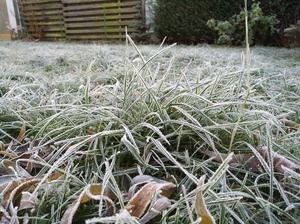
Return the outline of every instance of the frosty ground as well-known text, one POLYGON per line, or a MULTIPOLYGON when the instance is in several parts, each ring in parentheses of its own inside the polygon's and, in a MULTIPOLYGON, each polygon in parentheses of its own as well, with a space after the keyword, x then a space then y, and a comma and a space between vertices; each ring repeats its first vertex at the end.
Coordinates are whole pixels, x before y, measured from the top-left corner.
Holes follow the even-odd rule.
MULTIPOLYGON (((125 66, 125 60, 129 58, 129 63, 136 65, 135 59, 139 58, 138 53, 130 46, 128 50, 128 55, 126 55, 126 46, 122 45, 73 44, 53 43, 34 43, 12 42, 0 42, 1 75, 9 75, 12 73, 16 75, 26 73, 26 74, 51 77, 54 75, 55 79, 59 79, 71 72, 72 77, 77 77, 78 73, 84 71, 93 62, 92 67, 90 72, 96 76, 113 76, 120 75, 125 66)), ((157 66, 157 62, 168 65, 170 57, 174 57, 175 68, 171 68, 176 72, 185 69, 188 76, 205 76, 206 74, 238 71, 242 68, 243 60, 242 56, 243 48, 216 47, 203 45, 201 46, 177 46, 158 57, 152 62, 153 66, 157 66)), ((299 74, 299 69, 300 55, 299 48, 292 49, 265 47, 255 47, 251 49, 251 60, 252 68, 260 70, 271 75, 292 75, 299 74)), ((159 46, 138 46, 147 59, 159 50, 159 46)))
MULTIPOLYGON (((11 157, 1 157, 14 164, 15 170, 8 169, 2 161, 2 178, 6 173, 12 180, 22 182, 32 178, 39 184, 25 190, 31 193, 35 199, 33 210, 9 210, 10 218, 14 215, 22 221, 25 217, 35 223, 56 223, 67 220, 82 223, 86 220, 90 223, 96 222, 109 223, 117 220, 121 223, 134 223, 138 220, 145 220, 145 214, 133 215, 126 205, 131 202, 128 193, 132 178, 140 174, 150 175, 169 183, 176 183, 176 188, 170 198, 170 205, 164 209, 160 221, 166 223, 190 223, 200 217, 195 200, 198 191, 202 190, 210 213, 218 223, 279 223, 287 221, 295 224, 300 216, 299 174, 296 167, 300 165, 300 49, 289 49, 270 47, 252 47, 251 52, 250 71, 246 70, 244 49, 204 45, 194 46, 147 46, 56 43, 0 42, 0 132, 1 150, 10 153, 11 157), (96 200, 83 203, 71 217, 67 211, 93 182, 112 191, 116 197, 114 203, 115 215, 109 216, 107 206, 102 208, 96 200), (230 154, 255 155, 258 171, 247 170, 243 161, 233 164, 226 160, 216 160, 208 152, 230 154), (288 175, 277 169, 278 161, 271 159, 275 151, 293 163, 288 175), (206 173, 205 189, 197 187, 197 180, 206 173), (265 156, 259 154, 259 148, 262 144, 268 149, 265 156), (49 178, 55 172, 59 173, 57 179, 51 182, 49 178)), ((148 210, 155 201, 154 196, 147 206, 148 210)), ((16 205, 17 201, 11 200, 4 203, 16 205)), ((11 182, 2 182, 5 186, 11 182)))

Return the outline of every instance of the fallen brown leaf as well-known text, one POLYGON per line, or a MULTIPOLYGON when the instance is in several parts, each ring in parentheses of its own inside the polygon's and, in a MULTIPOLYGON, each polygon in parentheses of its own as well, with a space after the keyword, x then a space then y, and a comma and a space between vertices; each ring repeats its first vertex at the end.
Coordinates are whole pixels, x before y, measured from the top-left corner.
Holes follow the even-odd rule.
MULTIPOLYGON (((129 199, 131 199, 134 193, 136 188, 138 188, 138 186, 151 182, 162 183, 162 184, 167 183, 171 183, 164 180, 159 179, 148 175, 138 175, 132 179, 132 185, 129 190, 128 197, 129 195, 129 199)), ((172 193, 173 185, 168 185, 162 189, 160 194, 168 198, 170 197, 172 193)))
MULTIPOLYGON (((145 224, 162 213, 166 209, 171 205, 171 201, 166 197, 161 195, 163 191, 170 193, 169 192, 177 186, 172 183, 149 176, 145 175, 135 176, 132 181, 132 185, 129 190, 129 201, 125 209, 121 211, 117 214, 113 213, 114 214, 104 218, 106 220, 114 221, 123 220, 119 222, 126 223, 130 223, 138 219, 139 223, 145 224), (134 195, 131 198, 130 195, 134 195)), ((108 193, 103 194, 102 189, 96 188, 93 190, 93 188, 86 188, 80 195, 79 199, 74 202, 66 211, 62 220, 62 224, 70 224, 75 213, 81 203, 86 202, 89 198, 99 200, 102 198, 106 199, 107 202, 112 204, 111 197, 107 197, 108 193), (90 192, 94 191, 94 193, 90 192)), ((87 221, 94 223, 97 219, 98 221, 102 218, 94 218, 87 221)))
POLYGON ((159 195, 160 194, 162 190, 168 190, 172 189, 176 187, 176 185, 170 182, 161 181, 157 182, 151 181, 147 183, 138 191, 137 191, 135 195, 130 199, 126 208, 131 215, 138 218, 142 217, 142 216, 145 212, 152 201, 155 195, 159 195))
POLYGON ((17 157, 17 154, 11 151, 4 151, 4 149, 2 150, 0 150, 0 156, 2 157, 6 157, 8 159, 15 159, 13 158, 17 157))
POLYGON ((15 189, 18 185, 17 181, 11 181, 11 183, 10 181, 2 191, 1 194, 2 192, 2 200, 1 205, 5 207, 6 209, 8 205, 8 201, 10 197, 11 192, 15 189))
POLYGON ((4 195, 2 203, 3 203, 4 208, 8 208, 9 204, 9 203, 13 203, 14 206, 18 206, 20 202, 18 199, 20 197, 16 197, 18 196, 24 191, 25 191, 34 186, 41 180, 37 179, 27 178, 29 179, 25 179, 20 183, 16 182, 18 181, 14 181, 8 186, 9 187, 4 189, 3 194, 4 195))
POLYGON ((281 120, 285 126, 289 128, 291 130, 295 130, 300 129, 300 124, 297 123, 291 120, 284 118, 285 119, 281 119, 281 120))
POLYGON ((139 220, 140 224, 145 224, 149 222, 151 220, 160 215, 161 215, 162 211, 163 211, 171 206, 171 202, 170 201, 167 197, 161 196, 161 197, 157 199, 153 205, 154 206, 151 206, 143 217, 139 220))
POLYGON ((5 175, 12 174, 14 173, 12 169, 10 169, 14 166, 14 162, 10 161, 12 160, 7 159, 3 159, 0 163, 0 171, 1 175, 5 175))
POLYGON ((143 186, 131 199, 128 204, 127 209, 128 211, 132 216, 140 218, 145 212, 152 199, 157 191, 157 183, 153 182, 150 182, 143 186))
MULTIPOLYGON (((250 154, 234 154, 231 161, 229 163, 230 166, 235 167, 240 165, 244 166, 247 170, 254 172, 262 172, 263 170, 260 163, 259 162, 255 157, 255 156, 249 153, 250 154)), ((207 150, 202 153, 204 154, 213 159, 213 160, 221 163, 227 158, 228 154, 224 153, 216 153, 213 151, 212 151, 207 150)))
POLYGON ((48 181, 53 181, 59 179, 63 174, 59 172, 55 172, 53 173, 48 177, 48 181))
POLYGON ((90 201, 92 196, 90 196, 86 193, 89 192, 90 192, 90 195, 101 195, 102 193, 102 186, 99 184, 92 184, 87 188, 86 189, 80 201, 80 203, 85 203, 89 201, 90 201))
POLYGON ((25 191, 21 193, 22 195, 20 200, 20 204, 18 209, 19 211, 27 209, 33 209, 35 207, 36 203, 37 199, 36 201, 35 195, 34 197, 30 192, 25 191))
MULTIPOLYGON (((229 165, 234 167, 240 165, 244 166, 247 170, 255 172, 260 172, 260 173, 264 171, 262 166, 257 158, 251 153, 247 154, 235 154, 232 159, 229 163, 229 165)), ((280 153, 272 152, 272 155, 274 171, 282 174, 286 173, 285 172, 284 166, 285 167, 295 172, 299 172, 300 170, 300 166, 290 160, 284 156, 279 154, 280 153)), ((212 151, 207 150, 203 153, 208 156, 214 160, 218 162, 222 162, 227 156, 227 154, 223 153, 218 153, 218 154, 212 151)), ((257 148, 258 153, 260 154, 265 161, 268 161, 268 148, 265 146, 261 146, 257 148)))
POLYGON ((0 151, 4 151, 5 149, 5 145, 1 140, 0 142, 0 151))
POLYGON ((198 184, 198 188, 200 188, 196 194, 195 210, 197 215, 199 219, 199 223, 204 224, 214 224, 215 222, 214 218, 212 216, 207 208, 203 195, 201 187, 204 185, 205 180, 206 176, 204 174, 199 180, 198 184))
POLYGON ((10 175, 6 175, 0 176, 0 192, 4 192, 3 191, 7 185, 11 183, 14 180, 16 180, 16 178, 15 174, 8 174, 10 175))
MULTIPOLYGON (((296 164, 284 156, 279 154, 275 152, 272 152, 271 156, 273 160, 273 163, 274 171, 277 172, 284 174, 285 172, 285 167, 295 172, 299 172, 300 170, 300 166, 296 164)), ((268 149, 266 146, 262 146, 257 149, 257 150, 262 157, 267 161, 268 159, 268 149)))
POLYGON ((16 139, 20 144, 23 140, 24 140, 26 131, 26 125, 24 121, 20 129, 20 131, 16 139))
POLYGON ((132 180, 132 185, 139 184, 147 183, 148 182, 152 182, 150 181, 160 183, 165 183, 166 181, 153 177, 149 175, 139 175, 135 177, 132 180))
POLYGON ((68 207, 63 216, 61 222, 63 224, 71 224, 74 216, 80 205, 86 203, 92 199, 94 200, 98 200, 102 199, 106 200, 109 205, 107 206, 109 207, 113 207, 113 202, 111 199, 104 195, 104 189, 103 189, 101 184, 91 184, 84 188, 83 190, 76 201, 75 201, 68 207))

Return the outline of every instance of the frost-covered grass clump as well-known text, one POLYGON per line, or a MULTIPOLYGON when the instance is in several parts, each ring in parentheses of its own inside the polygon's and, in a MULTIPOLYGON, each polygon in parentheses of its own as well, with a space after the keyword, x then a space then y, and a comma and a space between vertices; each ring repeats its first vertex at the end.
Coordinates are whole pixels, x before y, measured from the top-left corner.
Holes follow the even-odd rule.
MULTIPOLYGON (((1 204, 0 217, 4 220, 28 220, 32 223, 73 223, 115 222, 128 223, 146 222, 142 217, 156 201, 160 191, 155 191, 150 199, 143 195, 141 201, 149 202, 140 216, 132 211, 129 188, 132 184, 132 178, 139 175, 148 175, 175 184, 172 194, 166 194, 170 200, 153 223, 199 223, 198 218, 204 219, 203 213, 208 210, 210 223, 298 223, 300 215, 299 171, 300 159, 300 50, 254 47, 251 52, 251 68, 247 72, 243 48, 225 48, 206 46, 142 46, 138 48, 133 44, 123 45, 90 45, 42 43, 4 42, 0 44, 0 114, 1 168, 0 187, 3 199, 1 204), (199 178, 206 174, 206 182, 199 185, 199 178), (204 202, 207 208, 198 210, 204 202), (12 189, 20 189, 12 194, 12 189), (202 195, 205 201, 198 200, 202 195), (95 186, 102 186, 100 191, 95 186)), ((145 185, 141 192, 146 191, 145 185)))

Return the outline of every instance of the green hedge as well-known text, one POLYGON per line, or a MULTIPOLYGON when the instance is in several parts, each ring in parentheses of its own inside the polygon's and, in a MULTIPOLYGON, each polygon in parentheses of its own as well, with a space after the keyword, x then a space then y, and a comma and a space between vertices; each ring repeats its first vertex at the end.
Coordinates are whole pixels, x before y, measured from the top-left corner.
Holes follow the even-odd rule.
MULTIPOLYGON (((244 7, 244 0, 226 0, 228 1, 220 0, 158 0, 155 9, 155 30, 159 37, 167 36, 170 41, 174 41, 182 43, 196 43, 203 42, 212 43, 216 42, 217 37, 216 33, 207 27, 207 21, 211 19, 222 20, 226 20, 235 14, 239 14, 244 7)), ((278 28, 282 31, 286 27, 296 21, 296 10, 300 0, 261 0, 260 3, 262 9, 265 15, 275 15, 279 22, 278 28)), ((275 36, 270 39, 274 43, 278 43, 279 36, 275 36)), ((250 6, 252 1, 248 1, 250 6)))
POLYGON ((206 24, 209 19, 214 18, 222 20, 228 18, 241 9, 241 4, 236 1, 208 0, 158 0, 155 9, 155 29, 160 37, 168 36, 169 40, 185 43, 208 42, 213 42, 215 38, 214 32, 209 29, 206 24))

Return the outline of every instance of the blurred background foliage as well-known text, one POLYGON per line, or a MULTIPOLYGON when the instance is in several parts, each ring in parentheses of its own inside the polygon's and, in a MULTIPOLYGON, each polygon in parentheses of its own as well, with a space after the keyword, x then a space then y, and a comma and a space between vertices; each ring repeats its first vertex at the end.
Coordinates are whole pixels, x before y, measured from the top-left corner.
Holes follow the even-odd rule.
MULTIPOLYGON (((210 43, 238 45, 242 44, 244 40, 244 0, 230 0, 226 1, 216 0, 157 0, 154 9, 154 25, 155 31, 159 38, 167 36, 169 41, 188 44, 205 43, 210 43)), ((283 30, 293 23, 294 25, 299 18, 300 0, 262 0, 260 1, 248 1, 250 32, 252 44, 275 45, 281 45, 282 40, 283 30)))

